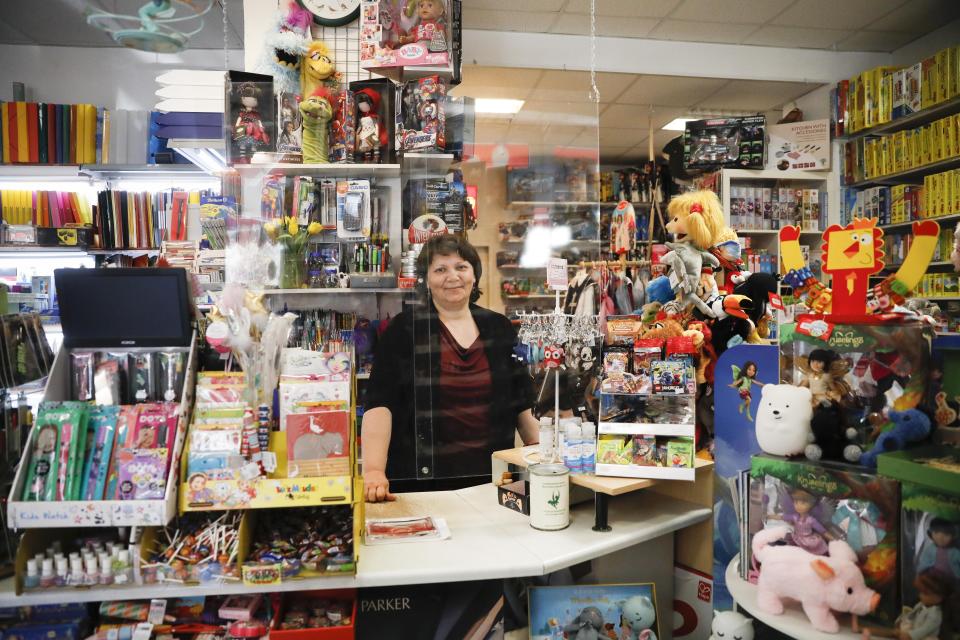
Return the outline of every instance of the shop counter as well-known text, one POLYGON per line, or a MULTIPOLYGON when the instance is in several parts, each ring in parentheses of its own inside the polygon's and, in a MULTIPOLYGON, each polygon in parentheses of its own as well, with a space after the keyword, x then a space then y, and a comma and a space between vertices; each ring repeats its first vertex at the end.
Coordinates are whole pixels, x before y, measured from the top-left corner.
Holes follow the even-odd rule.
POLYGON ((609 556, 652 540, 665 540, 671 552, 661 559, 672 567, 673 532, 710 520, 711 508, 647 490, 621 496, 610 502, 609 518, 614 531, 603 533, 593 532, 593 504, 587 503, 572 506, 570 527, 561 531, 537 531, 529 526, 529 518, 498 505, 495 485, 489 484, 456 491, 400 494, 395 502, 367 506, 367 515, 374 518, 425 515, 445 518, 451 531, 451 539, 370 546, 360 545, 357 575, 294 580, 278 585, 247 587, 238 581, 204 586, 165 584, 131 586, 124 589, 85 589, 37 591, 15 596, 13 578, 0 581, 0 607, 49 603, 161 598, 239 593, 293 591, 433 583, 543 575, 588 560, 609 556))

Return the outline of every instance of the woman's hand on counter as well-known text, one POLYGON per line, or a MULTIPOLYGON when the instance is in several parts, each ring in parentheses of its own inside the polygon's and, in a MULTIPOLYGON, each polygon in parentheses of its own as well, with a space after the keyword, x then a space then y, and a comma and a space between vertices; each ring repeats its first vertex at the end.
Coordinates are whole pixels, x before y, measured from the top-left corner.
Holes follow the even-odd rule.
POLYGON ((364 472, 364 486, 365 498, 367 502, 373 502, 392 501, 396 500, 396 496, 389 491, 389 482, 384 472, 375 470, 364 472))

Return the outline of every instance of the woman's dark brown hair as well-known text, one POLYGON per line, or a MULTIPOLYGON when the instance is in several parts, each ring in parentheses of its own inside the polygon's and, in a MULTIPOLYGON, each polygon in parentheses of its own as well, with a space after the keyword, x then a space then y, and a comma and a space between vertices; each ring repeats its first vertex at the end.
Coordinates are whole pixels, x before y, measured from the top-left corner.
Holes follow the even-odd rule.
POLYGON ((475 283, 470 295, 470 302, 475 303, 482 293, 478 285, 482 272, 482 264, 477 250, 463 237, 453 234, 445 234, 432 237, 423 247, 418 257, 417 264, 418 279, 424 288, 428 290, 426 286, 427 271, 435 256, 446 256, 457 255, 471 265, 474 273, 475 283))

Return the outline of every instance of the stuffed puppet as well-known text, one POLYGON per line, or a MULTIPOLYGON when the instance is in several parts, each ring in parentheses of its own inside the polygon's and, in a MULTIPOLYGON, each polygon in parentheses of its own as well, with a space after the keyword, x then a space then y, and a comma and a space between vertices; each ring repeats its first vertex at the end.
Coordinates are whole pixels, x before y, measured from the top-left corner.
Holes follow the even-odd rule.
POLYGON ((809 389, 785 384, 765 384, 762 388, 755 426, 757 442, 763 451, 770 454, 782 456, 791 456, 803 453, 810 437, 812 413, 811 396, 809 389))
POLYGON ((591 606, 587 606, 579 613, 577 617, 563 628, 563 632, 566 638, 573 640, 599 640, 602 638, 601 631, 604 627, 604 621, 602 613, 597 607, 591 606))
POLYGON ((329 91, 322 87, 317 89, 305 100, 300 103, 299 109, 303 118, 303 163, 328 163, 328 130, 333 111, 331 104, 332 99, 329 91))
POLYGON ((310 96, 319 88, 324 87, 334 92, 339 86, 339 75, 336 70, 332 57, 326 44, 320 41, 312 41, 307 47, 306 51, 302 58, 300 68, 300 96, 310 96))
POLYGON ((264 41, 263 53, 257 67, 258 72, 273 75, 275 92, 279 94, 286 93, 298 93, 300 89, 299 69, 302 57, 306 54, 311 18, 309 12, 292 1, 289 8, 275 13, 272 24, 264 41))
POLYGON ((889 411, 888 416, 894 426, 879 435, 872 448, 861 456, 860 463, 870 468, 875 468, 877 464, 877 457, 880 453, 903 450, 907 444, 918 442, 925 439, 929 435, 931 428, 931 422, 928 416, 918 409, 908 409, 903 411, 889 411))
POLYGON ((646 596, 637 595, 618 602, 621 612, 622 637, 628 640, 657 640, 657 636, 653 628, 656 622, 656 611, 651 599, 646 596))
POLYGON ((661 263, 667 265, 670 269, 670 281, 677 293, 680 301, 686 304, 692 304, 704 315, 713 317, 713 311, 697 294, 702 269, 705 261, 715 267, 720 264, 712 254, 698 249, 690 243, 684 242, 667 242, 666 247, 671 250, 661 258, 661 263))

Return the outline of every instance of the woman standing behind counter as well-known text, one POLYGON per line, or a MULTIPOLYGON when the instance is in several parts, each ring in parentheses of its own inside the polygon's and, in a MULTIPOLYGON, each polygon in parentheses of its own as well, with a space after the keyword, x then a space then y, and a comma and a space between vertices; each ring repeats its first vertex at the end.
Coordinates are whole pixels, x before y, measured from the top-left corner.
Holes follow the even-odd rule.
POLYGON ((453 235, 436 236, 424 245, 418 260, 418 274, 426 288, 426 304, 404 311, 392 320, 380 339, 373 366, 361 429, 365 494, 368 501, 394 500, 390 482, 406 490, 429 490, 479 484, 490 480, 490 453, 514 446, 514 433, 518 430, 525 445, 538 441, 538 424, 531 412, 532 384, 525 367, 512 355, 517 336, 509 318, 474 304, 480 294, 477 282, 482 270, 477 250, 464 239, 453 235))

